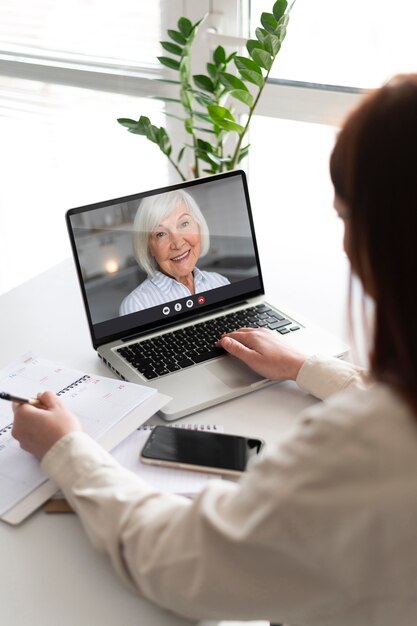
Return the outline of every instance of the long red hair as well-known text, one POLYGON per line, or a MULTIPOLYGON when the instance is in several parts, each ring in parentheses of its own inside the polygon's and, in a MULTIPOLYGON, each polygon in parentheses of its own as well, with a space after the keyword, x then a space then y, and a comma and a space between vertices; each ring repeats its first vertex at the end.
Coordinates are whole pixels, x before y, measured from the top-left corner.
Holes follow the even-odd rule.
POLYGON ((415 289, 417 277, 417 74, 396 77, 388 84, 368 95, 347 119, 339 134, 330 159, 330 172, 336 194, 348 205, 350 212, 349 222, 351 246, 350 257, 352 268, 362 281, 371 281, 371 293, 375 300, 375 327, 370 359, 371 372, 374 378, 394 386, 403 396, 417 415, 417 299, 415 289))

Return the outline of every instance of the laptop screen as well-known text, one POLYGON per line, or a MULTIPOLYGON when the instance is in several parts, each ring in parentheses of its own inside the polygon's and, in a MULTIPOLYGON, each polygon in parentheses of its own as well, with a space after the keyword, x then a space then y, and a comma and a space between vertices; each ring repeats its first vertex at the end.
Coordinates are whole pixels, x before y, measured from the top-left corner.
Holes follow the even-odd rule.
POLYGON ((69 210, 67 214, 67 223, 94 347, 115 339, 137 335, 236 303, 264 293, 245 174, 241 171, 234 171, 121 198, 69 210))

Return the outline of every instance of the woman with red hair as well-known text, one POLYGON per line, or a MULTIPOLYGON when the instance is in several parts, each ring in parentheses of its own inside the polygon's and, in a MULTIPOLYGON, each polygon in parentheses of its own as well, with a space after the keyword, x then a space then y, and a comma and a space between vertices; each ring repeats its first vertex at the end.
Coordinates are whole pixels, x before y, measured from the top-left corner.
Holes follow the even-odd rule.
POLYGON ((176 613, 196 619, 264 619, 307 626, 413 626, 417 623, 417 372, 417 299, 413 291, 417 268, 417 75, 401 76, 371 94, 350 114, 337 138, 329 166, 335 190, 335 208, 345 227, 344 245, 352 270, 375 305, 367 373, 343 361, 299 354, 265 329, 241 329, 222 338, 219 345, 263 375, 276 380, 287 378, 324 401, 303 412, 282 441, 268 448, 249 468, 238 483, 212 481, 194 502, 158 492, 117 464, 99 445, 81 432, 79 421, 49 392, 39 395, 40 406, 16 405, 13 433, 23 447, 42 459, 42 468, 63 490, 96 547, 108 552, 119 574, 147 598, 176 613))

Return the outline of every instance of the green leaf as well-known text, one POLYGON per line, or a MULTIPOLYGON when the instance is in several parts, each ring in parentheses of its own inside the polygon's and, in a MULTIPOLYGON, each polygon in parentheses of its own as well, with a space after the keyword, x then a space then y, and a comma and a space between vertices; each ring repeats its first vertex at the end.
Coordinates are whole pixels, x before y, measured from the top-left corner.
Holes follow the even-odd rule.
POLYGON ((167 33, 172 40, 179 44, 184 45, 187 43, 187 39, 179 32, 175 30, 169 29, 168 28, 167 33))
POLYGON ((213 58, 215 63, 218 67, 226 62, 226 56, 225 49, 221 46, 219 45, 215 50, 213 54, 213 58))
POLYGON ((196 111, 195 110, 194 115, 195 118, 205 122, 211 123, 211 119, 209 115, 201 112, 200 111, 196 111))
POLYGON ((214 129, 213 128, 201 127, 197 127, 196 125, 195 130, 197 131, 209 134, 216 135, 216 133, 214 129))
POLYGON ((249 143, 248 145, 244 147, 239 150, 237 163, 240 163, 242 159, 246 157, 249 151, 250 145, 249 143))
POLYGON ((281 25, 285 27, 285 29, 288 25, 289 21, 289 15, 290 14, 286 13, 283 18, 282 17, 279 23, 279 27, 281 25))
POLYGON ((173 114, 169 112, 165 112, 165 116, 171 118, 179 120, 183 123, 185 118, 181 116, 173 114))
MULTIPOLYGON (((213 128, 201 127, 195 126, 195 130, 198 131, 210 134, 215 134, 215 130, 214 132, 213 128)), ((212 123, 211 120, 210 123, 212 123)))
POLYGON ((161 78, 156 78, 155 80, 159 82, 165 83, 167 84, 171 84, 180 85, 181 83, 181 82, 177 80, 173 80, 161 78))
POLYGON ((155 143, 159 144, 159 130, 157 126, 152 125, 149 119, 145 117, 141 116, 138 123, 138 129, 142 128, 147 138, 151 141, 155 143))
POLYGON ((197 92, 199 93, 195 93, 195 99, 197 103, 204 107, 206 107, 211 104, 215 102, 214 98, 209 97, 208 94, 206 94, 202 92, 197 92))
POLYGON ((159 100, 165 102, 169 102, 181 104, 181 100, 180 99, 167 97, 165 96, 155 95, 153 96, 147 96, 151 99, 159 100))
POLYGON ((282 25, 279 25, 277 29, 277 33, 276 34, 281 44, 285 38, 287 30, 286 31, 286 27, 283 23, 282 25))
POLYGON ((287 0, 277 0, 274 5, 272 11, 275 18, 277 22, 281 19, 285 12, 287 7, 287 0))
POLYGON ((186 146, 183 146, 180 150, 177 157, 177 164, 179 164, 182 159, 183 156, 186 148, 186 146))
POLYGON ((151 126, 151 123, 148 117, 141 116, 138 121, 133 120, 125 118, 120 118, 118 121, 119 123, 128 128, 129 132, 136 134, 143 135, 147 135, 148 132, 151 126))
POLYGON ((263 50, 254 49, 252 55, 253 60, 259 65, 268 71, 270 70, 272 66, 272 62, 271 55, 267 52, 263 50))
POLYGON ((206 151, 210 151, 214 152, 215 150, 213 146, 210 143, 199 138, 197 140, 197 144, 198 148, 199 148, 206 151))
POLYGON ((181 17, 178 21, 177 25, 180 31, 184 37, 188 38, 191 33, 192 29, 193 31, 193 26, 190 20, 184 17, 181 17))
POLYGON ((281 42, 280 40, 277 36, 270 34, 265 37, 264 43, 265 49, 265 50, 271 54, 274 58, 278 53, 281 47, 281 42))
POLYGON ((260 67, 251 59, 244 57, 238 56, 234 58, 235 64, 241 75, 243 79, 247 80, 247 81, 260 87, 264 86, 264 78, 260 67))
POLYGON ((166 51, 176 55, 181 56, 182 54, 182 48, 178 45, 170 42, 164 41, 160 41, 161 45, 166 51))
MULTIPOLYGON (((207 12, 205 15, 192 26, 193 34, 194 34, 197 32, 198 28, 203 21, 207 18, 208 14, 207 12)), ((294 1, 295 3, 295 0, 294 1)))
POLYGON ((221 165, 221 161, 213 152, 197 149, 196 152, 197 157, 211 165, 221 165))
POLYGON ((289 21, 289 15, 293 8, 296 1, 297 0, 293 0, 286 12, 279 21, 279 23, 284 23, 286 27, 287 26, 289 21))
POLYGON ((261 76, 262 76, 262 72, 259 66, 252 60, 248 58, 240 56, 236 56, 234 60, 236 66, 239 71, 242 69, 247 70, 251 70, 249 71, 255 72, 261 76))
POLYGON ((180 62, 174 59, 172 59, 168 57, 162 57, 158 57, 157 58, 161 64, 171 69, 178 70, 180 69, 180 62))
POLYGON ((206 66, 207 71, 210 76, 214 81, 217 80, 218 70, 215 64, 211 63, 207 63, 206 66))
POLYGON ((252 108, 254 103, 254 99, 250 92, 248 90, 244 91, 244 90, 235 89, 235 90, 230 91, 230 96, 231 96, 238 100, 242 102, 250 108, 252 108))
POLYGON ((210 93, 214 93, 215 89, 214 85, 212 81, 208 76, 204 75, 194 75, 193 78, 195 84, 198 88, 208 92, 210 93))
POLYGON ((260 49, 264 49, 264 45, 260 42, 256 40, 250 39, 249 39, 246 44, 246 47, 250 55, 251 55, 253 49, 257 48, 260 49))
POLYGON ((225 63, 226 65, 229 64, 229 63, 232 59, 236 57, 237 53, 235 50, 233 53, 232 53, 226 58, 225 63))
POLYGON ((230 111, 224 107, 217 105, 211 105, 206 108, 213 122, 219 127, 225 130, 230 131, 235 131, 240 134, 244 131, 244 127, 237 123, 235 119, 230 111))
POLYGON ((261 14, 261 16, 260 21, 264 28, 264 29, 270 33, 274 34, 278 25, 277 21, 273 15, 265 12, 261 14))
POLYGON ((220 82, 226 87, 228 91, 234 90, 232 89, 239 90, 248 91, 248 89, 244 82, 237 77, 232 74, 228 73, 223 73, 219 75, 220 82))
POLYGON ((184 125, 185 129, 189 134, 193 134, 193 127, 194 129, 193 119, 191 118, 187 118, 186 120, 185 118, 184 125))
POLYGON ((157 142, 162 152, 168 156, 170 156, 172 149, 170 141, 168 136, 164 128, 162 127, 158 129, 157 136, 157 142))
POLYGON ((129 118, 118 118, 117 121, 118 123, 127 128, 134 128, 137 126, 138 122, 129 118))
POLYGON ((221 165, 221 159, 217 156, 215 148, 208 142, 197 138, 197 156, 206 162, 217 165, 221 165))
POLYGON ((160 149, 165 155, 170 156, 172 150, 171 141, 164 127, 159 128, 153 125, 148 117, 141 115, 138 121, 132 120, 128 118, 119 118, 118 121, 121 125, 127 127, 128 131, 132 133, 144 136, 153 143, 157 144, 160 149))
POLYGON ((255 34, 258 40, 263 44, 266 36, 268 35, 268 31, 259 27, 255 29, 255 34))
POLYGON ((263 87, 265 81, 262 75, 261 75, 256 72, 248 70, 240 69, 239 70, 239 71, 243 79, 255 85, 260 88, 263 87))

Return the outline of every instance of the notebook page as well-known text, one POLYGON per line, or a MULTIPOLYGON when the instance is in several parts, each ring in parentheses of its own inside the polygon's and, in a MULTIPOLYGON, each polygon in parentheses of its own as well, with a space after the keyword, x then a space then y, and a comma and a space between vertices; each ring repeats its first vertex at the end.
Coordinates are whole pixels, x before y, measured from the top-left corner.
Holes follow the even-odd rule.
MULTIPOLYGON (((98 438, 119 420, 144 401, 156 393, 156 389, 122 381, 94 375, 88 375, 81 371, 71 368, 67 368, 31 354, 28 354, 0 371, 0 390, 23 397, 35 397, 39 391, 52 390, 64 400, 66 405, 76 414, 82 422, 84 430, 94 438, 98 438)), ((10 402, 0 400, 0 430, 8 426, 14 419, 10 402)))
MULTIPOLYGON (((72 368, 66 368, 28 353, 27 355, 0 370, 0 390, 22 397, 34 397, 40 391, 49 389, 60 395, 65 403, 79 418, 85 431, 96 439, 104 434, 130 412, 155 394, 157 390, 130 383, 88 374, 72 368)), ((22 450, 16 440, 11 437, 13 415, 11 402, 0 400, 0 515, 6 512, 35 489, 47 479, 41 470, 38 461, 30 454, 22 450)))

